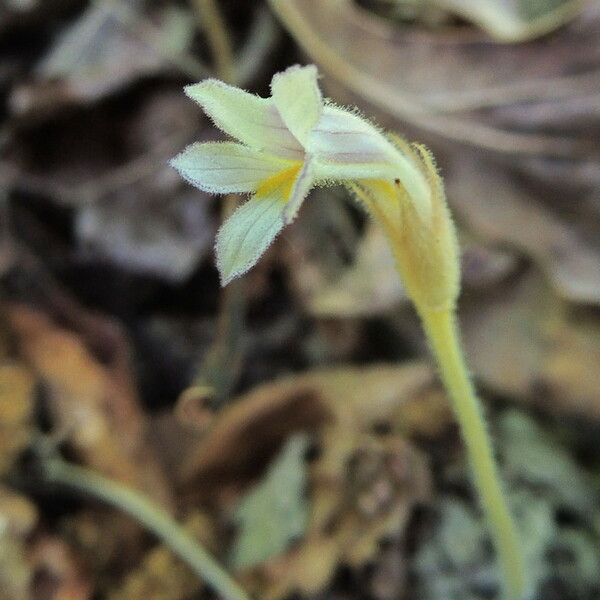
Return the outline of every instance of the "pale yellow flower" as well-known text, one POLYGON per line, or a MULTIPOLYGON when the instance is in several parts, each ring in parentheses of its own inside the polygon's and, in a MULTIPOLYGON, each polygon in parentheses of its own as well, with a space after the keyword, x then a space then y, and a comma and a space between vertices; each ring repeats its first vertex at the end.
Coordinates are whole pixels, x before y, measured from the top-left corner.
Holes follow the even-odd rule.
POLYGON ((337 106, 323 98, 317 82, 317 68, 294 66, 274 76, 271 83, 271 98, 262 98, 212 78, 186 88, 186 93, 201 106, 219 129, 239 141, 197 143, 190 146, 172 161, 173 166, 192 184, 209 193, 249 193, 253 196, 227 220, 219 231, 216 244, 217 262, 223 285, 252 267, 286 224, 294 219, 303 201, 314 186, 365 179, 370 180, 399 181, 424 215, 428 213, 430 201, 427 178, 411 157, 407 157, 372 124, 354 112, 337 106))

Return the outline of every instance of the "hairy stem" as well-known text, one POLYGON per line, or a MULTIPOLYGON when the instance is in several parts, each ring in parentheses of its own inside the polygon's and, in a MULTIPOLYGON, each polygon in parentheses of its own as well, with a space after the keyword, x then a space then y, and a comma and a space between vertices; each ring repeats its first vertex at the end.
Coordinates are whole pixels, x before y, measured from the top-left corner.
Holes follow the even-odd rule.
POLYGON ((459 422, 474 474, 475 482, 490 526, 496 549, 504 576, 506 600, 523 600, 525 593, 525 581, 524 562, 516 528, 504 496, 496 463, 481 406, 467 372, 463 355, 459 342, 458 330, 453 312, 449 310, 433 311, 421 310, 420 314, 426 333, 439 366, 442 379, 453 403, 455 414, 459 422))
POLYGON ((222 568, 207 551, 203 549, 193 537, 159 507, 152 503, 142 494, 85 468, 66 463, 62 460, 53 458, 44 462, 44 474, 47 481, 66 486, 99 499, 127 513, 141 523, 177 555, 208 585, 223 598, 227 600, 249 600, 249 597, 222 568))

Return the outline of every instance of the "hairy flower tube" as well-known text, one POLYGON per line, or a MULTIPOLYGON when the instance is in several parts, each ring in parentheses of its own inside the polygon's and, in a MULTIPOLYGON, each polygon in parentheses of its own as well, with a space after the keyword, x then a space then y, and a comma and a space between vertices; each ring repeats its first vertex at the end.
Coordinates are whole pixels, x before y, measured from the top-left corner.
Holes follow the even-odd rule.
POLYGON ((294 66, 272 77, 270 98, 262 98, 212 79, 187 87, 185 92, 203 108, 215 125, 238 142, 208 142, 193 144, 171 161, 174 167, 192 184, 209 193, 250 193, 250 198, 223 224, 216 238, 217 264, 223 285, 251 269, 286 224, 291 223, 313 186, 341 184, 351 190, 358 201, 383 227, 395 257, 400 276, 420 316, 464 437, 481 502, 488 520, 503 573, 505 599, 522 600, 525 596, 524 566, 518 537, 503 492, 481 408, 466 368, 454 314, 460 286, 459 252, 454 225, 446 202, 443 184, 429 150, 383 132, 354 111, 342 108, 323 98, 317 83, 318 72, 315 66, 294 66))

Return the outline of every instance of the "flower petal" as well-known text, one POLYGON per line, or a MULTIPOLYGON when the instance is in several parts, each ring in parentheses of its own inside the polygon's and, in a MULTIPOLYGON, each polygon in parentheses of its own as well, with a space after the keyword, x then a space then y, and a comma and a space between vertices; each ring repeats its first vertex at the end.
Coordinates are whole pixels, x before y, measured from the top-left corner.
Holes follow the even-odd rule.
POLYGON ((311 133, 307 149, 318 158, 316 178, 321 179, 346 180, 367 179, 378 179, 399 180, 424 215, 430 210, 431 197, 427 180, 412 152, 408 155, 397 148, 373 125, 356 114, 332 105, 326 105, 321 118, 311 133))
POLYGON ((241 193, 255 191, 262 181, 289 167, 292 161, 275 158, 257 150, 232 142, 209 142, 192 144, 172 160, 171 164, 188 182, 202 190, 211 193, 241 193))
POLYGON ((223 286, 227 285, 231 280, 243 274, 253 267, 268 248, 284 226, 282 214, 286 202, 276 194, 265 197, 253 197, 234 212, 218 231, 216 245, 217 265, 223 286))
POLYGON ((303 202, 308 195, 314 184, 314 174, 315 170, 313 161, 307 160, 302 167, 297 176, 291 189, 287 203, 283 212, 283 218, 286 225, 291 223, 295 218, 303 202))
POLYGON ((312 65, 303 67, 296 65, 276 74, 272 77, 271 88, 272 97, 276 107, 287 127, 301 144, 305 144, 308 140, 311 130, 317 125, 323 110, 323 99, 317 83, 318 72, 316 66, 312 65))
POLYGON ((287 128, 271 99, 265 99, 224 83, 215 79, 208 79, 196 84, 185 87, 186 94, 200 105, 206 113, 221 130, 252 148, 267 150, 279 156, 287 158, 302 158, 303 148, 287 128))
POLYGON ((338 163, 392 163, 397 150, 376 127, 356 114, 344 109, 329 104, 324 107, 322 115, 311 133, 307 146, 309 152, 318 156, 323 160, 338 163))

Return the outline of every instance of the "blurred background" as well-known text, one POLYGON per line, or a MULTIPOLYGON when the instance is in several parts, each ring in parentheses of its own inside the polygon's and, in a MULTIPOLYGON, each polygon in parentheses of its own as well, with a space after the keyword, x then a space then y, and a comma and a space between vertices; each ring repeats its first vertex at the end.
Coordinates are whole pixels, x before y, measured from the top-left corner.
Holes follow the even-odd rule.
POLYGON ((518 519, 537 600, 590 600, 600 598, 600 4, 597 0, 155 0, 1 0, 0 23, 0 600, 177 600, 215 598, 203 581, 135 520, 84 491, 47 480, 47 461, 61 458, 143 494, 202 543, 253 597, 270 599, 475 600, 496 598, 499 588, 491 546, 473 494, 462 444, 416 317, 397 278, 385 239, 341 188, 315 189, 299 215, 249 275, 221 291, 212 253, 216 228, 238 200, 210 197, 184 183, 167 161, 194 140, 221 139, 201 110, 183 94, 182 86, 213 75, 266 97, 271 74, 295 63, 316 63, 325 93, 339 104, 355 105, 381 126, 428 145, 435 154, 460 233, 463 281, 459 312, 469 364, 483 398, 510 499, 518 519))

